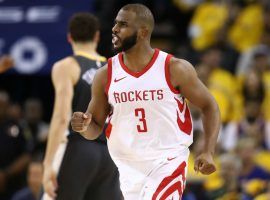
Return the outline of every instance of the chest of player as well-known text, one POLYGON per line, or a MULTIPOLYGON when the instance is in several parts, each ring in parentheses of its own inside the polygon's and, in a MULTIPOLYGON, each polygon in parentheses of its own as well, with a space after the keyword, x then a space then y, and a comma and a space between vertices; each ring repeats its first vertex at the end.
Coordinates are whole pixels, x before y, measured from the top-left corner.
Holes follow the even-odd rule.
POLYGON ((165 70, 167 54, 158 50, 155 50, 154 56, 148 65, 143 69, 139 72, 135 72, 130 69, 124 64, 122 58, 124 57, 120 54, 119 54, 111 59, 111 71, 110 86, 108 91, 109 103, 114 106, 123 104, 129 106, 134 105, 149 104, 153 105, 173 100, 174 99, 174 95, 168 86, 166 76, 165 70))
POLYGON ((137 78, 127 74, 123 72, 121 73, 115 73, 111 81, 111 85, 109 91, 109 102, 114 105, 116 104, 127 103, 160 103, 169 99, 173 97, 166 83, 165 76, 163 73, 157 74, 159 73, 151 73, 151 68, 150 71, 145 73, 141 77, 137 78))

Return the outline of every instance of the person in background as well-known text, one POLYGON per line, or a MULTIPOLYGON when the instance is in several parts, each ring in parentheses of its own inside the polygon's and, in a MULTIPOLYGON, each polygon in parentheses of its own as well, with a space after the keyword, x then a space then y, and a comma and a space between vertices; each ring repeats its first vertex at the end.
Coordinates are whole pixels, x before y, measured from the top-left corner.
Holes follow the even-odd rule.
POLYGON ((239 179, 241 185, 246 184, 244 183, 253 179, 258 179, 266 181, 270 181, 270 173, 268 172, 257 164, 255 163, 256 147, 256 140, 255 142, 253 138, 247 137, 243 137, 245 138, 242 138, 238 141, 236 149, 237 155, 239 157, 242 164, 240 165, 242 166, 240 170, 239 179))
POLYGON ((10 102, 8 93, 4 91, 0 91, 0 200, 9 200, 13 192, 21 188, 24 183, 24 174, 26 170, 27 166, 30 161, 30 154, 27 148, 27 145, 21 128, 17 122, 8 118, 8 110, 10 102))
POLYGON ((33 158, 28 167, 27 176, 27 186, 24 188, 20 190, 13 195, 12 200, 37 200, 40 194, 41 189, 42 185, 43 169, 42 163, 42 159, 37 158, 33 158))
POLYGON ((240 193, 238 179, 240 172, 241 167, 241 163, 235 155, 231 153, 225 153, 220 155, 219 159, 220 165, 220 169, 218 172, 219 177, 220 181, 219 187, 214 190, 207 191, 207 195, 209 199, 236 200, 240 199, 241 194, 240 193))
POLYGON ((91 85, 95 74, 99 67, 105 64, 106 59, 98 54, 96 50, 99 40, 99 22, 97 18, 89 13, 76 13, 71 18, 69 24, 68 39, 73 49, 74 55, 66 57, 54 64, 52 71, 52 79, 55 90, 55 99, 54 108, 49 131, 49 135, 44 163, 44 174, 43 183, 46 194, 53 198, 60 200, 87 200, 91 199, 96 200, 120 200, 122 196, 119 185, 119 180, 118 171, 108 152, 105 136, 103 135, 93 141, 89 141, 77 134, 69 128, 69 122, 72 112, 78 110, 83 111, 87 109, 88 102, 91 98, 91 85), (60 168, 56 169, 54 162, 61 162, 60 156, 58 153, 65 143, 66 148, 60 168), (66 145, 66 133, 69 137, 66 145))
POLYGON ((0 74, 5 72, 14 66, 14 62, 12 58, 11 57, 7 55, 4 55, 0 57, 0 74))
POLYGON ((21 123, 28 146, 29 150, 31 151, 33 155, 38 154, 45 152, 46 145, 48 134, 48 124, 46 123, 42 120, 43 110, 42 102, 39 99, 35 98, 29 98, 25 100, 24 107, 23 106, 24 112, 24 117, 21 123))

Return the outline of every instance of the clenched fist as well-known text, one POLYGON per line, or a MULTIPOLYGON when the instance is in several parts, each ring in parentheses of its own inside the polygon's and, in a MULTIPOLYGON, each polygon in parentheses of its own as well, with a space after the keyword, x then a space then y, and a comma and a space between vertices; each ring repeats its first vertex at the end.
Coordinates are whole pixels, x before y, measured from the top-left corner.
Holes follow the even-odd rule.
POLYGON ((89 113, 78 112, 74 112, 71 119, 71 124, 73 131, 81 133, 83 133, 88 130, 87 129, 91 121, 92 117, 93 116, 89 113))
POLYGON ((196 172, 200 172, 205 175, 208 175, 216 171, 216 169, 213 159, 212 155, 209 153, 203 153, 201 154, 196 158, 195 163, 194 169, 196 172))

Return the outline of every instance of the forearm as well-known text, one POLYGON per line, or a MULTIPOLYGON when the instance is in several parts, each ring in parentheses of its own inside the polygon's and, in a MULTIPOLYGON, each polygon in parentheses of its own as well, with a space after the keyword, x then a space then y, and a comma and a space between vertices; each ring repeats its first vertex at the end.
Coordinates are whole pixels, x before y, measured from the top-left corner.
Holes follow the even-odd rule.
POLYGON ((90 124, 89 125, 87 129, 88 130, 80 134, 83 136, 83 137, 89 140, 94 140, 98 138, 101 134, 103 129, 103 126, 98 124, 99 123, 97 123, 92 119, 90 124))
POLYGON ((203 152, 214 154, 218 136, 219 131, 220 127, 220 114, 218 106, 215 102, 208 105, 202 109, 202 118, 204 130, 205 135, 203 152))
POLYGON ((65 136, 64 134, 68 126, 68 118, 62 119, 55 117, 53 117, 50 128, 48 138, 46 150, 46 154, 45 156, 44 163, 43 163, 45 167, 52 164, 54 157, 55 154, 61 142, 64 140, 65 136))

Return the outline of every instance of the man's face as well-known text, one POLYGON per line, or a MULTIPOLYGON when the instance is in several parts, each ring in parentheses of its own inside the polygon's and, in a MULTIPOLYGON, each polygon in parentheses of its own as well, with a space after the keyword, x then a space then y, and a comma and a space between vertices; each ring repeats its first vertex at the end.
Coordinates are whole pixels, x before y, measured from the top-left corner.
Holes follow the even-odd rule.
POLYGON ((31 190, 35 192, 36 193, 38 193, 42 184, 42 180, 43 170, 42 164, 38 162, 34 162, 32 163, 31 163, 28 169, 28 174, 27 178, 28 184, 31 190))
POLYGON ((115 24, 113 28, 112 29, 112 40, 113 50, 117 52, 117 53, 123 51, 127 51, 137 44, 137 34, 136 23, 135 18, 136 20, 136 15, 133 11, 128 11, 120 10, 115 20, 115 24))

